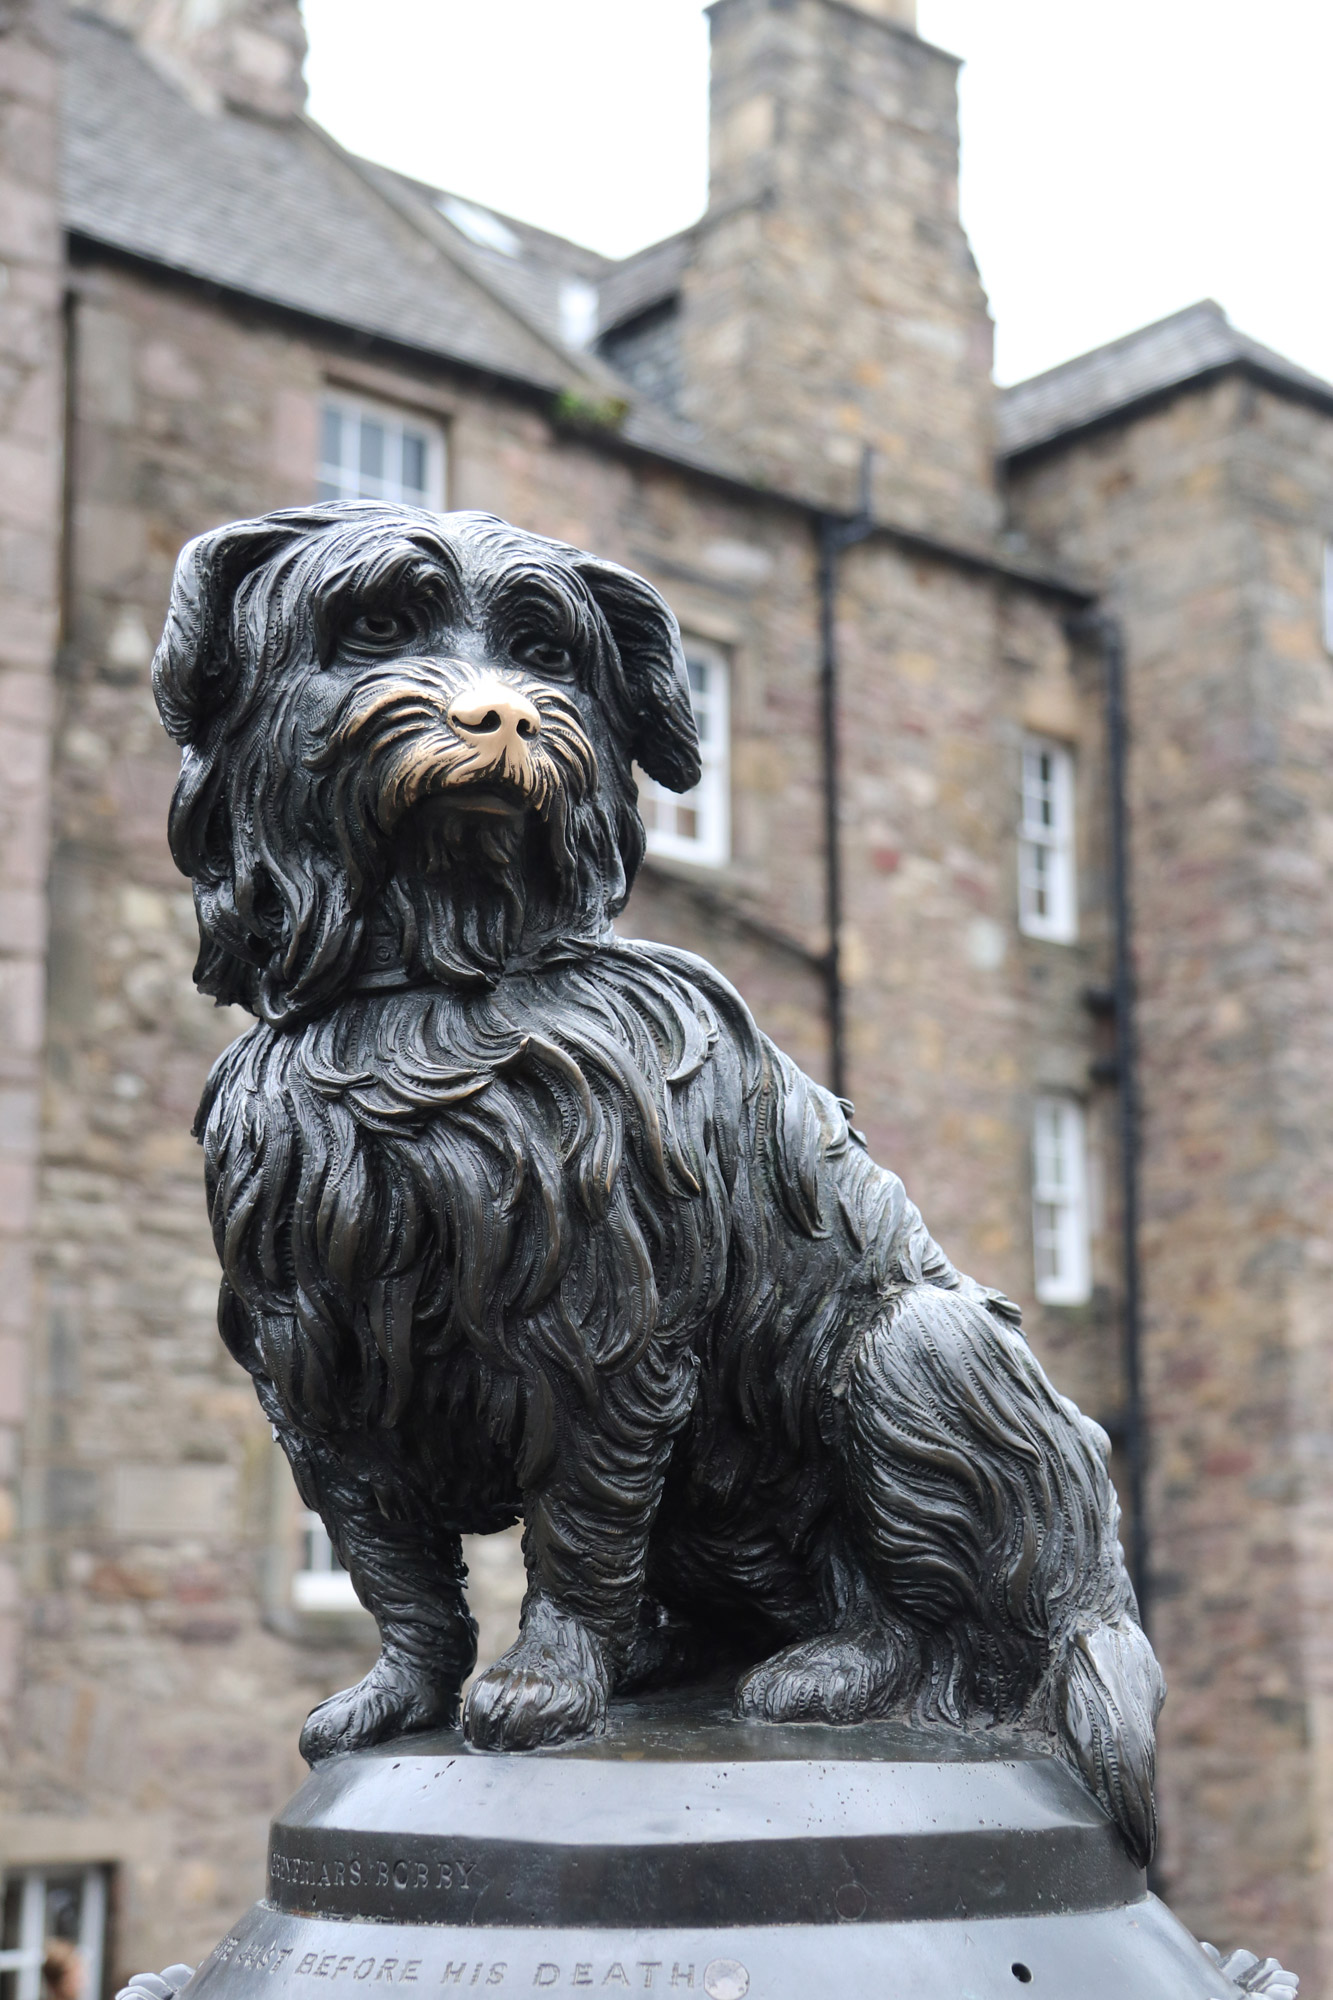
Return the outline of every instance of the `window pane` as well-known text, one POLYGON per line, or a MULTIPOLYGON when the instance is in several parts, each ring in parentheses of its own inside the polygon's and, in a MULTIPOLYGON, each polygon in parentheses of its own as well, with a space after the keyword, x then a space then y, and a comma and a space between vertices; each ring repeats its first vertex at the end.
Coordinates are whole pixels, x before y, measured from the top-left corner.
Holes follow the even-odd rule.
POLYGON ((2 1948, 11 1955, 10 1966, 0 1980, 0 1991, 7 2000, 43 2000, 43 1995, 71 1996, 71 2000, 99 2000, 105 1940, 106 1879, 103 1869, 96 1866, 32 1867, 6 1872, 2 1948))
POLYGON ((1085 1121, 1082 1107, 1071 1098, 1048 1097, 1037 1100, 1033 1117, 1033 1225, 1034 1271, 1038 1298, 1049 1304, 1073 1304, 1085 1301, 1090 1290, 1088 1230, 1085 1121))
POLYGON ((79 1937, 82 1900, 82 1878, 48 1878, 46 1905, 46 1936, 76 1943, 79 1937))
POLYGON ((406 495, 424 497, 426 489, 427 441, 423 435, 405 430, 402 439, 402 484, 406 495))
POLYGON ((343 422, 342 413, 336 405, 327 404, 323 407, 321 421, 321 461, 326 466, 339 466, 342 462, 342 442, 343 422))
POLYGON ((363 479, 382 480, 385 460, 385 430, 382 424, 368 417, 362 417, 360 433, 360 461, 359 468, 363 479))
POLYGON ((300 1516, 300 1564, 292 1578, 292 1603, 301 1613, 345 1615, 359 1611, 359 1603, 350 1579, 318 1515, 308 1511, 300 1516))
POLYGON ((409 422, 392 412, 344 395, 331 395, 321 405, 317 497, 321 500, 361 498, 431 507, 441 506, 440 475, 444 460, 444 440, 433 425, 423 422, 409 422))
POLYGON ((1059 1212, 1052 1204, 1038 1203, 1036 1207, 1036 1269, 1039 1286, 1059 1278, 1059 1212))
POLYGON ((1073 812, 1073 760, 1070 751, 1057 744, 1028 739, 1022 747, 1019 846, 1019 925, 1027 934, 1062 942, 1071 942, 1077 936, 1077 901, 1073 812))
POLYGON ((728 669, 725 657, 710 647, 686 639, 684 648, 692 706, 699 740, 703 773, 701 783, 686 795, 675 795, 635 772, 650 852, 710 866, 726 860, 729 848, 728 669))

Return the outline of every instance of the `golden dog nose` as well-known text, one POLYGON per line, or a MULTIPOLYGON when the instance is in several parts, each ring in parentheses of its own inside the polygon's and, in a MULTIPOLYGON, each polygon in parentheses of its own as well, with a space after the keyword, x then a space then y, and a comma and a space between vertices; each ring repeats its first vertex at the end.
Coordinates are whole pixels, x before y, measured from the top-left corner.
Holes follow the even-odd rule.
POLYGON ((516 690, 497 679, 468 683, 450 705, 446 716, 453 730, 481 752, 490 751, 496 762, 534 742, 541 735, 541 717, 535 705, 516 690))

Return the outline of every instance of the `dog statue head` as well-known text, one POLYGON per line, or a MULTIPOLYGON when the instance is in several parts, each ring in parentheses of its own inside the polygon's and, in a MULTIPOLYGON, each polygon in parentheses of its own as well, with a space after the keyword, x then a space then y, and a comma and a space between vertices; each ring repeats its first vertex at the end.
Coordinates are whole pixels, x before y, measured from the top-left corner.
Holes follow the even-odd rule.
POLYGON ((615 565, 476 513, 434 514, 372 502, 344 502, 276 513, 206 533, 183 550, 152 675, 161 717, 183 754, 169 825, 173 857, 193 880, 202 942, 195 981, 222 1003, 239 1002, 272 1023, 310 1016, 354 990, 433 981, 494 983, 504 972, 538 967, 594 946, 624 902, 645 850, 632 766, 679 792, 699 781, 698 745, 678 627, 665 601, 645 582, 615 565))

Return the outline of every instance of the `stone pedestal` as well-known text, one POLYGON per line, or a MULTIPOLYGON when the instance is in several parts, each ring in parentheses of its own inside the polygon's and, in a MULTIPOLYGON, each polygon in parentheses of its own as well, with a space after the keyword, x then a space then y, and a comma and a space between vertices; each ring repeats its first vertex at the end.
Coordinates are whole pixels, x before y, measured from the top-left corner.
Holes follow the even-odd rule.
POLYGON ((1152 1895, 1096 1804, 1062 1765, 1019 1739, 881 1724, 776 1728, 735 1722, 719 1700, 696 1697, 617 1704, 604 1737, 526 1756, 475 1754, 452 1732, 417 1737, 322 1765, 273 1823, 268 1896, 241 1920, 189 1986, 190 2000, 289 1994, 300 2000, 354 2000, 357 1991, 488 1992, 492 1999, 579 1990, 705 2000, 926 2000, 1003 2000, 1028 1986, 1048 2000, 1227 2000, 1239 1990, 1152 1895))

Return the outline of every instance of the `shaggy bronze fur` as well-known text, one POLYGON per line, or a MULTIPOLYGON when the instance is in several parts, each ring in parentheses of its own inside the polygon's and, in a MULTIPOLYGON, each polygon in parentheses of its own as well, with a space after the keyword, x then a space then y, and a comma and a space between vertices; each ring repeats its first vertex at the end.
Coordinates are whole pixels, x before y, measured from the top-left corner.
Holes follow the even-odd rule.
POLYGON ((383 1637, 369 1676, 312 1713, 302 1739, 309 1759, 452 1720, 475 1652, 458 1537, 524 1520, 529 1587, 518 1644, 471 1687, 463 1723, 474 1745, 522 1749, 599 1727, 611 1689, 736 1664, 739 1710, 761 1721, 899 1714, 1040 1731, 1085 1776, 1141 1862, 1153 1848, 1153 1728, 1162 1688, 1121 1559, 1104 1435, 1052 1390, 1021 1337, 1012 1305, 953 1271, 895 1176, 874 1164, 839 1104, 765 1041, 738 995, 702 960, 612 934, 644 850, 632 765, 680 791, 698 779, 697 748, 676 621, 652 588, 615 566, 476 514, 443 517, 349 502, 219 529, 184 551, 154 677, 162 715, 183 751, 170 840, 197 893, 200 987, 259 1016, 213 1069, 198 1120, 223 1279, 220 1324, 383 1637))

